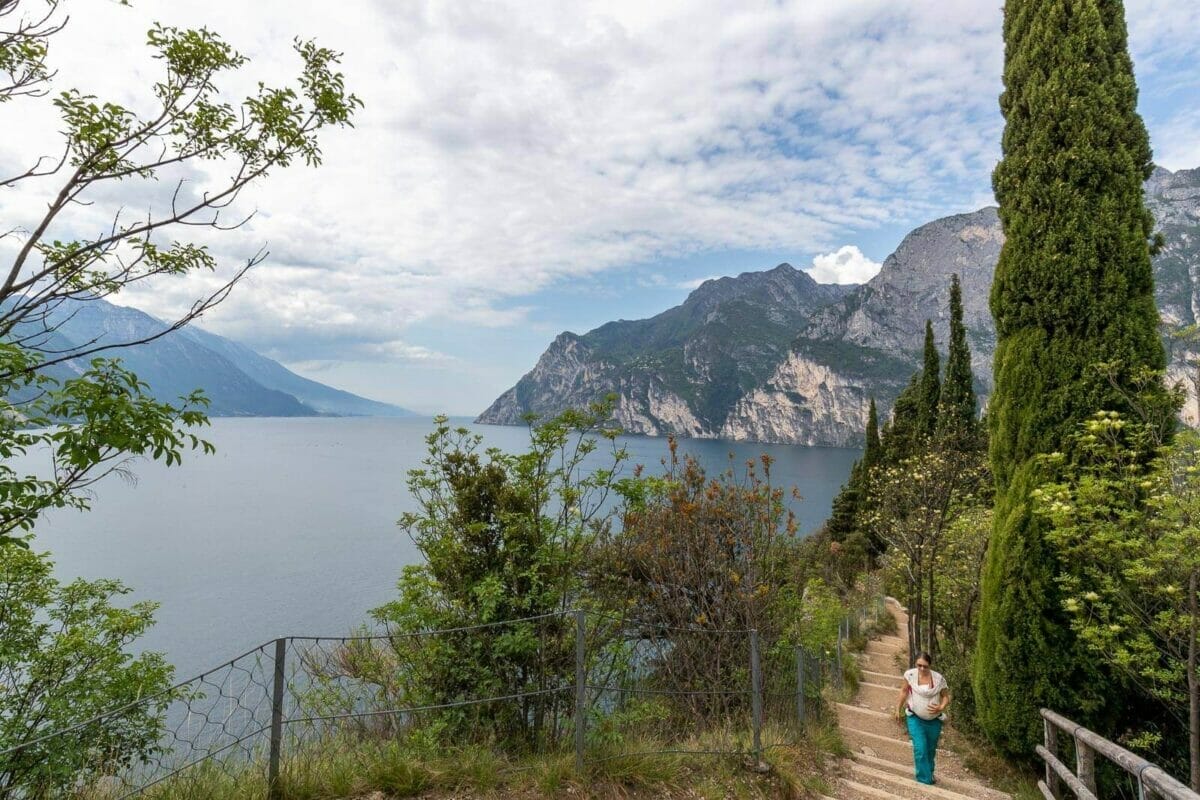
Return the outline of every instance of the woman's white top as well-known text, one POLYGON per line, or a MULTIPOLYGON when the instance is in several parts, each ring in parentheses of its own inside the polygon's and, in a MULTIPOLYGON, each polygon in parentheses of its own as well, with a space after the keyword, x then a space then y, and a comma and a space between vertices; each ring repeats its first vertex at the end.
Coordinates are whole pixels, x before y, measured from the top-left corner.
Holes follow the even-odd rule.
POLYGON ((922 719, 929 720, 944 718, 944 714, 930 712, 929 707, 933 702, 938 702, 942 692, 948 689, 945 679, 940 673, 931 670, 932 685, 919 685, 918 671, 915 667, 906 671, 903 676, 910 688, 907 704, 907 713, 914 714, 922 719))

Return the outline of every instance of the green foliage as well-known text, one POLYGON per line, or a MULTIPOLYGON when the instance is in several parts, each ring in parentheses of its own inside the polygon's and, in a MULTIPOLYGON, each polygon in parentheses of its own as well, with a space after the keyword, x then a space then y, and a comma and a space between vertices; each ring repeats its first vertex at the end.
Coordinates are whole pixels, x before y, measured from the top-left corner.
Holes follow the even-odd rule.
POLYGON ((127 650, 152 624, 155 604, 142 602, 124 608, 114 605, 114 599, 129 592, 120 582, 110 580, 76 581, 63 585, 53 577, 50 559, 24 547, 0 547, 0 751, 70 728, 101 713, 156 694, 158 698, 139 705, 118 719, 83 726, 75 735, 59 736, 8 755, 0 772, 0 797, 12 790, 33 792, 30 796, 61 796, 81 779, 143 762, 157 750, 163 729, 161 713, 171 698, 167 691, 173 671, 158 653, 145 652, 135 658, 127 650))
MULTIPOLYGON (((1168 708, 1167 725, 1181 730, 1165 738, 1182 741, 1185 729, 1196 740, 1200 731, 1175 721, 1187 718, 1191 695, 1200 692, 1195 674, 1189 681, 1189 657, 1194 658, 1200 614, 1200 436, 1191 431, 1178 435, 1170 447, 1160 448, 1157 428, 1111 412, 1099 412, 1071 438, 1072 462, 1061 453, 1044 457, 1061 478, 1034 491, 1036 511, 1050 522, 1049 538, 1066 568, 1057 577, 1063 596, 1063 606, 1081 643, 1140 691, 1168 708), (1159 453, 1151 462, 1145 457, 1152 452, 1159 453)), ((1140 743, 1162 762, 1179 755, 1163 747, 1163 730, 1136 730, 1140 743)), ((1134 726, 1148 715, 1135 715, 1134 726)))
MULTIPOLYGON (((559 613, 585 605, 584 580, 588 556, 609 522, 603 505, 625 452, 612 444, 609 465, 583 474, 583 462, 604 442, 612 443, 615 432, 599 427, 611 409, 597 405, 589 413, 571 412, 530 428, 530 448, 524 453, 508 454, 492 448, 481 452, 482 438, 463 428, 451 429, 444 416, 436 419, 423 468, 409 472, 408 487, 419 507, 399 520, 423 557, 422 563, 405 567, 399 582, 399 597, 371 612, 395 634, 412 634, 433 629, 455 629, 497 622, 505 624, 425 637, 396 637, 388 667, 363 676, 380 684, 402 706, 434 705, 472 698, 542 691, 571 682, 574 668, 574 623, 559 613), (538 616, 543 618, 516 623, 506 621, 538 616)), ((441 736, 491 738, 535 746, 562 733, 553 726, 570 700, 560 692, 512 702, 449 710, 437 716, 441 736)))
POLYGON ((46 62, 49 49, 49 38, 62 27, 54 19, 60 0, 46 0, 41 16, 15 16, 19 8, 17 4, 11 2, 0 5, 0 49, 0 104, 21 96, 38 96, 45 93, 45 85, 53 73, 46 62), (16 17, 9 23, 5 25, 5 17, 16 17))
MULTIPOLYGON (((951 345, 945 382, 939 378, 940 359, 935 346, 931 321, 926 324, 923 369, 914 374, 895 402, 891 421, 880 435, 874 397, 870 401, 864 457, 854 465, 849 479, 835 499, 825 533, 835 542, 849 542, 857 536, 871 555, 877 557, 888 547, 888 542, 877 528, 877 523, 890 521, 887 514, 880 516, 878 506, 883 472, 890 468, 903 472, 902 465, 910 459, 932 455, 961 457, 968 453, 978 453, 982 445, 975 410, 975 396, 961 300, 961 289, 956 274, 952 280, 950 295, 951 345)), ((837 553, 838 561, 843 560, 848 553, 837 553)), ((888 513, 899 512, 894 505, 888 513)))
POLYGON ((806 583, 798 610, 798 615, 792 625, 792 644, 799 644, 809 653, 832 657, 838 636, 838 628, 847 614, 847 604, 842 595, 817 576, 806 583))
POLYGON ((870 501, 869 485, 872 469, 882 461, 883 451, 879 432, 878 415, 874 397, 871 397, 869 406, 863 457, 853 465, 849 478, 833 501, 831 515, 825 526, 825 530, 832 541, 843 542, 860 530, 863 515, 870 501))
POLYGON ((955 718, 960 728, 973 727, 976 715, 972 679, 972 660, 978 633, 978 613, 980 598, 980 580, 992 525, 992 509, 985 499, 959 509, 941 535, 934 572, 934 594, 939 632, 939 647, 936 655, 938 667, 954 690, 955 718))
POLYGON ((853 465, 848 480, 840 489, 832 503, 830 516, 824 526, 824 531, 833 542, 842 542, 859 529, 859 511, 863 502, 862 489, 865 471, 861 460, 853 465))
POLYGON ((1001 160, 992 176, 1006 238, 992 285, 991 308, 996 321, 995 390, 989 409, 991 459, 997 487, 994 530, 986 567, 974 681, 980 721, 988 736, 1009 753, 1027 755, 1040 736, 1039 706, 1050 706, 1084 723, 1096 723, 1112 705, 1108 680, 1074 636, 1062 609, 1056 578, 1063 570, 1045 537, 1046 523, 1031 515, 1029 495, 1043 480, 1036 456, 1060 450, 1078 424, 1100 409, 1128 410, 1126 390, 1139 367, 1162 368, 1165 358, 1158 337, 1149 249, 1153 222, 1143 203, 1142 184, 1152 169, 1148 137, 1136 109, 1136 87, 1127 47, 1123 3, 1092 0, 1007 0, 1004 25, 1006 58, 1001 108, 1006 119, 1001 160), (1088 370, 1093 363, 1119 361, 1111 380, 1088 370))
POLYGON ((977 450, 964 452, 930 445, 926 450, 893 465, 886 465, 877 471, 874 486, 876 504, 869 521, 872 531, 888 547, 881 561, 898 596, 905 598, 909 613, 910 654, 924 650, 938 654, 946 623, 963 613, 954 601, 961 599, 946 591, 944 572, 957 547, 947 541, 951 533, 962 534, 956 522, 987 499, 988 474, 983 454, 977 450))

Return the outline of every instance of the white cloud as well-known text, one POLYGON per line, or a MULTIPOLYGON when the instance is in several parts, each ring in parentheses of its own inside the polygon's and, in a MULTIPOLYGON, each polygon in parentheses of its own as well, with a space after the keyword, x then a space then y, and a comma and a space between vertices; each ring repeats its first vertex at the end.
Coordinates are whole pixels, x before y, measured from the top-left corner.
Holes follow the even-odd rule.
MULTIPOLYGON (((427 366, 447 364, 456 360, 453 356, 419 345, 415 345, 401 340, 390 340, 375 342, 363 342, 350 345, 343 344, 337 347, 337 358, 309 359, 289 362, 299 369, 312 372, 326 370, 337 364, 356 361, 367 363, 419 363, 427 366)), ((281 357, 287 357, 281 353, 281 357)))
MULTIPOLYGON (((998 22, 991 0, 970 0, 950 12, 920 5, 898 10, 885 0, 833 4, 789 3, 752 5, 726 0, 659 4, 595 2, 431 0, 400 10, 390 3, 296 4, 275 0, 235 7, 189 0, 143 0, 132 9, 106 4, 80 5, 54 51, 61 82, 138 105, 158 65, 134 46, 151 20, 212 27, 253 58, 245 77, 282 81, 295 66, 288 45, 293 34, 319 35, 322 42, 345 49, 345 80, 367 103, 353 130, 333 132, 325 141, 325 163, 319 171, 291 168, 258 185, 243 205, 263 212, 240 232, 212 240, 232 264, 268 243, 272 259, 208 321, 214 328, 262 341, 280 333, 317 337, 384 326, 397 336, 412 322, 438 317, 508 324, 523 322, 518 298, 557 283, 657 259, 725 249, 822 250, 844 241, 845 229, 925 216, 955 205, 945 187, 967 176, 985 176, 997 148, 998 22), (991 134, 977 137, 950 132, 983 126, 991 134)), ((20 121, 21 139, 3 144, 4 167, 40 153, 57 124, 46 113, 20 121)), ((187 290, 156 288, 128 299, 163 315, 190 296, 187 290)), ((0 213, 30 227, 41 198, 8 192, 0 213)), ((231 91, 248 88, 242 81, 222 81, 231 91)))
POLYGON ((1154 142, 1155 162, 1169 170, 1192 169, 1200 166, 1200 111, 1192 110, 1177 115, 1167 124, 1160 128, 1154 142))
POLYGON ((858 247, 851 245, 846 245, 833 252, 814 257, 812 266, 806 270, 819 283, 853 284, 866 282, 878 273, 882 265, 871 260, 860 251, 858 247))
MULTIPOLYGON (((200 237, 231 267, 268 244, 272 256, 205 324, 260 346, 322 349, 405 339, 412 323, 438 319, 494 328, 528 323, 529 294, 624 268, 722 250, 825 253, 813 265, 840 280, 858 280, 875 264, 842 245, 857 231, 925 222, 936 215, 967 210, 986 194, 1003 124, 997 106, 1002 60, 1000 4, 992 0, 848 0, 841 2, 710 0, 647 3, 642 0, 418 0, 402 6, 381 0, 326 3, 141 0, 130 9, 114 3, 77 4, 51 55, 60 82, 143 108, 159 66, 139 44, 151 20, 215 29, 253 59, 241 78, 221 81, 230 93, 250 91, 253 81, 281 82, 296 71, 292 35, 318 36, 321 43, 345 50, 346 83, 366 102, 353 130, 332 132, 324 141, 325 163, 318 171, 292 167, 253 187, 241 206, 263 211, 239 232, 200 237)), ((1129 0, 1136 63, 1163 86, 1195 78, 1197 7, 1177 0, 1129 0)), ((0 109, 0 176, 52 149, 56 118, 47 105, 18 100, 0 109)), ((212 278, 158 284, 125 300, 164 317, 185 307, 212 278)), ((52 182, 37 189, 0 192, 0 230, 34 225, 52 182)), ((140 214, 155 197, 124 185, 111 203, 76 209, 75 230, 100 229, 118 201, 140 214)), ((1172 132, 1164 151, 1179 163, 1193 156, 1200 120, 1173 114, 1162 125, 1172 132)), ((188 186, 196 193, 223 171, 211 163, 188 186)))

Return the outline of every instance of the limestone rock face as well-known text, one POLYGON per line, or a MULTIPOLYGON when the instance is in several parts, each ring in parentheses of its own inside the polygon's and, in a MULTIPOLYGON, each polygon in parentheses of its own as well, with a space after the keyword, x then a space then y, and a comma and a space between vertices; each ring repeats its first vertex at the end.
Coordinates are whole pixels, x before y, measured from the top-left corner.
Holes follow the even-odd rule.
POLYGON ((740 399, 721 428, 719 436, 724 439, 788 443, 804 445, 852 446, 859 443, 867 421, 870 395, 863 382, 840 374, 835 368, 814 361, 793 351, 777 368, 767 383, 750 391, 740 399))
MULTIPOLYGON (((550 414, 616 393, 616 419, 628 432, 832 446, 857 446, 862 440, 870 397, 874 396, 884 414, 912 373, 919 368, 925 320, 930 318, 943 353, 948 340, 950 275, 959 274, 977 392, 984 403, 991 390, 995 334, 988 303, 992 276, 1004 238, 995 207, 931 221, 908 234, 875 277, 862 286, 823 286, 785 263, 772 270, 705 282, 683 304, 648 320, 611 322, 582 336, 565 332, 557 338, 531 371, 478 418, 480 422, 514 424, 528 411, 550 414)), ((1182 338, 1170 333, 1200 323, 1200 169, 1175 172, 1157 169, 1146 184, 1146 201, 1165 240, 1154 260, 1156 296, 1164 326, 1172 380, 1182 380, 1190 393, 1183 419, 1195 425, 1200 418, 1200 337, 1182 338)))
POLYGON ((1196 394, 1200 381, 1200 343, 1195 336, 1182 338, 1175 334, 1200 322, 1200 169, 1172 172, 1157 168, 1147 184, 1147 204, 1153 214, 1165 243, 1154 259, 1157 302, 1166 335, 1164 341, 1169 357, 1168 375, 1171 380, 1181 382, 1189 394, 1181 416, 1190 425, 1200 425, 1200 400, 1196 394))
POLYGON ((886 259, 879 273, 855 293, 817 315, 804 335, 809 338, 836 340, 896 353, 913 352, 922 349, 925 319, 932 319, 939 343, 948 339, 950 275, 958 273, 963 289, 964 321, 971 332, 991 332, 992 325, 988 302, 991 277, 1004 240, 996 209, 992 206, 975 212, 943 218, 919 227, 904 238, 895 252, 886 259))
POLYGON ((685 400, 667 388, 655 382, 649 382, 642 390, 619 394, 613 417, 626 432, 648 435, 664 435, 673 434, 696 438, 710 438, 711 434, 701 421, 697 418, 685 400))
POLYGON ((617 389, 611 369, 604 361, 593 357, 592 349, 578 336, 565 331, 557 337, 539 359, 534 368, 515 386, 504 393, 479 417, 479 421, 506 424, 519 424, 526 413, 539 413, 548 408, 583 407, 617 389))

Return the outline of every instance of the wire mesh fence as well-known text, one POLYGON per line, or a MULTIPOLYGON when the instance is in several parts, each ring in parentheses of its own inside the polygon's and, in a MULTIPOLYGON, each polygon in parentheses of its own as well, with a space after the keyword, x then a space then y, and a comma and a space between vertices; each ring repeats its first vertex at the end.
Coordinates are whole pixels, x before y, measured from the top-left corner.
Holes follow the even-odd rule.
POLYGON ((107 800, 137 796, 201 797, 217 783, 262 786, 264 796, 277 797, 288 774, 330 743, 429 742, 452 733, 530 753, 573 752, 577 766, 623 758, 671 753, 735 755, 758 761, 766 749, 792 742, 806 724, 824 714, 823 691, 842 680, 842 644, 854 634, 865 610, 843 620, 834 646, 806 650, 782 635, 762 636, 754 629, 673 628, 648 621, 584 611, 567 610, 532 617, 457 628, 342 637, 285 637, 266 643, 167 690, 60 731, 24 731, 15 745, 0 751, 0 800, 68 797, 107 800))

